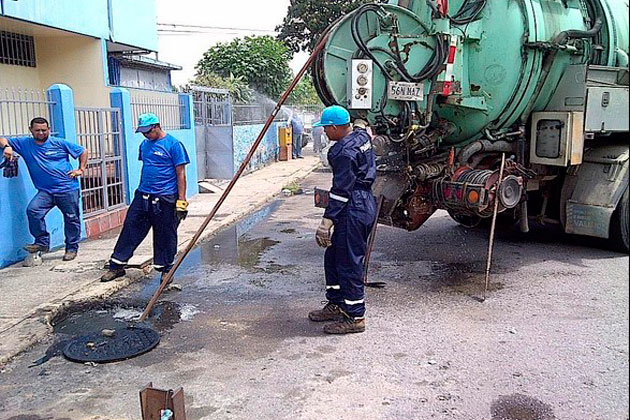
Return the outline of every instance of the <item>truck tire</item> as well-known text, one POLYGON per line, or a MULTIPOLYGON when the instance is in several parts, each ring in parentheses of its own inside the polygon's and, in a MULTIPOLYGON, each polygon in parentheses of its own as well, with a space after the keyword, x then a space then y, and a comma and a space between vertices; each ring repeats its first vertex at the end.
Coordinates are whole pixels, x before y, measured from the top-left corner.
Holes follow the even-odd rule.
POLYGON ((630 207, 629 206, 629 193, 630 189, 627 188, 616 208, 615 212, 613 214, 610 227, 610 239, 615 249, 628 254, 630 250, 629 214, 630 207))

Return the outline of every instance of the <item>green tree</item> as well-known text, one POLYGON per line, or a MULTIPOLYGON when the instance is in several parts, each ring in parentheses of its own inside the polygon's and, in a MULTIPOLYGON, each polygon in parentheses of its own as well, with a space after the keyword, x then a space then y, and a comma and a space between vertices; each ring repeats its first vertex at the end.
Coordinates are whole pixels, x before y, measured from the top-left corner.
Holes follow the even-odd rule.
POLYGON ((338 18, 364 4, 379 2, 375 0, 291 0, 287 14, 282 24, 275 29, 279 32, 278 39, 284 42, 293 52, 306 51, 312 51, 322 33, 338 18))
POLYGON ((252 88, 274 99, 279 98, 288 84, 292 74, 288 64, 292 57, 292 53, 285 44, 269 36, 255 36, 236 39, 229 43, 219 43, 206 51, 196 67, 198 78, 215 74, 225 78, 232 76, 240 79, 252 88))
POLYGON ((246 103, 252 101, 254 98, 254 91, 244 82, 242 77, 237 77, 231 74, 227 77, 223 77, 215 73, 207 73, 202 75, 198 75, 185 86, 184 91, 191 92, 191 86, 200 86, 224 89, 228 90, 233 101, 239 103, 246 103))
POLYGON ((290 104, 301 105, 320 105, 321 102, 312 83, 312 79, 309 75, 305 75, 300 81, 289 97, 288 101, 290 104))

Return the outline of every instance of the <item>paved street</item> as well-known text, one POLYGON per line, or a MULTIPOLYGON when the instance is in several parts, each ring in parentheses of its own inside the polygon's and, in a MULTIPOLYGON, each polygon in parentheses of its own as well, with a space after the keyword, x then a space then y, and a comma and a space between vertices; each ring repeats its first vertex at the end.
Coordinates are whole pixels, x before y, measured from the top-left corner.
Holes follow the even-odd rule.
MULTIPOLYGON (((513 231, 498 234, 494 271, 487 302, 480 303, 487 239, 485 230, 464 230, 441 211, 417 232, 408 233, 383 226, 379 231, 370 279, 388 282, 385 289, 368 289, 367 332, 357 335, 337 337, 323 336, 321 326, 308 321, 305 314, 323 301, 323 251, 315 246, 314 233, 323 211, 312 207, 313 195, 285 196, 250 218, 208 240, 189 257, 176 278, 183 290, 165 293, 154 325, 162 334, 161 344, 152 352, 128 361, 98 367, 72 363, 54 354, 59 342, 80 331, 112 324, 111 313, 132 306, 140 309, 158 285, 156 276, 130 287, 110 300, 111 305, 83 310, 88 320, 75 315, 56 326, 56 334, 5 366, 0 376, 0 419, 22 420, 141 419, 138 392, 149 382, 164 390, 184 386, 188 419, 416 420, 425 419, 491 420, 627 420, 629 383, 628 256, 609 251, 593 240, 580 240, 534 226, 533 233, 525 238, 513 231), (29 369, 30 364, 48 352, 51 360, 29 369)), ((331 174, 314 173, 302 182, 302 188, 327 187, 331 174)))

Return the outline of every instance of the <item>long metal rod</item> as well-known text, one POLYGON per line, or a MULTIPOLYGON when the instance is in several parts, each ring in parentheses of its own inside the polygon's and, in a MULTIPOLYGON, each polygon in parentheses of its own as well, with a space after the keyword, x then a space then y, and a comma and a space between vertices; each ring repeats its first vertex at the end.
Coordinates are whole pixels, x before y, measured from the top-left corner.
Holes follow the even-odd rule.
POLYGON ((179 257, 173 268, 169 271, 152 298, 140 318, 140 322, 146 320, 153 307, 183 261, 196 244, 205 229, 214 217, 223 203, 227 198, 235 184, 246 169, 269 128, 289 96, 325 45, 328 37, 327 33, 322 38, 305 64, 285 92, 268 118, 262 130, 239 169, 222 195, 219 200, 190 241, 187 247, 179 257))
POLYGON ((499 191, 503 177, 505 166, 506 160, 506 156, 503 152, 502 158, 498 181, 497 180, 495 195, 495 202, 492 222, 491 226, 489 244, 487 261, 487 265, 485 275, 485 281, 484 290, 483 294, 482 301, 486 300, 487 291, 489 287, 490 274, 492 262, 494 248, 495 232, 497 219, 498 215, 499 197, 499 191))
POLYGON ((376 235, 378 227, 378 221, 384 200, 384 196, 379 196, 377 204, 377 208, 376 219, 373 226, 369 236, 367 247, 367 251, 364 260, 364 268, 363 279, 365 285, 369 285, 368 277, 369 265, 370 260, 374 245, 376 235))

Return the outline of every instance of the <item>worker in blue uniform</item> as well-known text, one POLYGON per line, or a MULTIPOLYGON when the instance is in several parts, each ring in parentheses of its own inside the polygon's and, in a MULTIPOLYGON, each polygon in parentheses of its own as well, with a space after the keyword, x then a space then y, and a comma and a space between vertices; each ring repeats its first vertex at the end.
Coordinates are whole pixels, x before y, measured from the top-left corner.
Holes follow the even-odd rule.
POLYGON ((0 148, 4 149, 3 154, 6 160, 15 162, 14 151, 22 156, 27 166, 37 193, 26 209, 29 231, 35 239, 34 243, 23 247, 28 253, 45 253, 49 251, 50 243, 50 234, 47 230, 45 216, 56 206, 61 212, 64 220, 65 250, 63 261, 71 261, 76 258, 81 237, 80 202, 81 185, 78 178, 84 175, 88 162, 89 153, 84 147, 62 138, 52 136, 49 123, 45 118, 37 117, 32 120, 29 127, 32 137, 0 138, 0 148), (74 170, 70 162, 70 157, 79 160, 79 168, 74 170))
POLYGON ((101 277, 101 282, 108 282, 125 275, 125 267, 136 249, 143 241, 151 229, 153 229, 154 268, 162 272, 162 280, 173 266, 177 248, 177 229, 180 222, 186 217, 188 204, 186 200, 186 177, 185 166, 189 164, 190 160, 184 145, 178 140, 164 131, 157 116, 150 113, 139 115, 137 132, 143 133, 145 139, 139 147, 139 159, 143 162, 140 185, 128 210, 124 225, 109 263, 109 271, 101 277))
POLYGON ((324 332, 330 334, 358 333, 365 331, 365 296, 363 274, 368 237, 376 219, 376 200, 371 190, 376 176, 375 156, 372 148, 371 137, 364 127, 351 127, 349 111, 339 106, 332 106, 324 110, 320 121, 314 126, 323 126, 327 137, 335 143, 328 152, 328 159, 333 172, 333 184, 330 191, 328 205, 316 235, 317 245, 327 248, 325 252, 326 304, 323 309, 310 312, 309 319, 316 322, 337 321, 324 326, 324 332))

